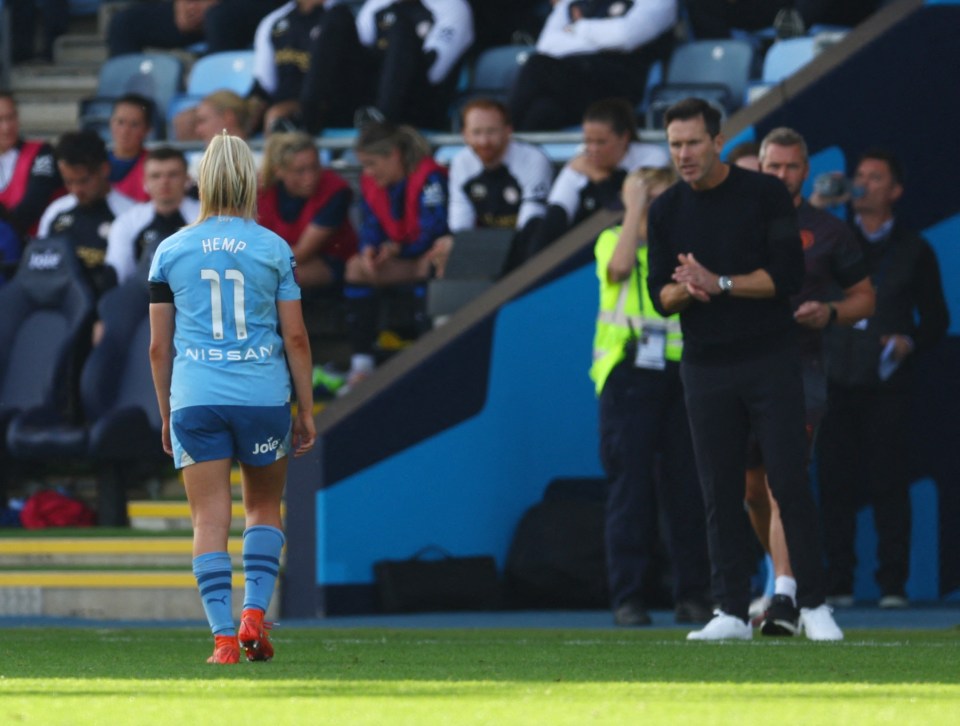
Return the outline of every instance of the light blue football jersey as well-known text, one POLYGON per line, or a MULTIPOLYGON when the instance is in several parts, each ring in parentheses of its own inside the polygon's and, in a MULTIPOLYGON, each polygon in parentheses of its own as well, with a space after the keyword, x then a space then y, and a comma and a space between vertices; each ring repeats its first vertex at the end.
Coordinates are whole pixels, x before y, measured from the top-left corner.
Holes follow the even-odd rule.
POLYGON ((300 299, 300 290, 293 275, 295 264, 290 246, 279 236, 253 222, 234 217, 211 217, 198 225, 182 229, 159 244, 150 269, 149 281, 167 284, 173 292, 175 311, 174 357, 171 387, 171 410, 200 405, 238 405, 265 406, 282 405, 290 400, 291 383, 279 328, 276 301, 300 299))

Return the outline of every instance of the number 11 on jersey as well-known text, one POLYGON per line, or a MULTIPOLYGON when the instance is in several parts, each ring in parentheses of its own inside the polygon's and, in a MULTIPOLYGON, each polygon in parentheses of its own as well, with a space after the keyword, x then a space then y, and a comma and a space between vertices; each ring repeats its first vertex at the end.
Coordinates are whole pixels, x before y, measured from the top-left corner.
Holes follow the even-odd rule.
MULTIPOLYGON (((216 270, 205 268, 200 270, 201 279, 210 281, 213 339, 218 340, 224 339, 224 331, 221 284, 220 274, 216 270)), ((247 333, 244 306, 244 277, 242 271, 235 269, 228 269, 223 272, 226 279, 233 281, 233 304, 236 327, 237 339, 242 340, 247 339, 247 333)))

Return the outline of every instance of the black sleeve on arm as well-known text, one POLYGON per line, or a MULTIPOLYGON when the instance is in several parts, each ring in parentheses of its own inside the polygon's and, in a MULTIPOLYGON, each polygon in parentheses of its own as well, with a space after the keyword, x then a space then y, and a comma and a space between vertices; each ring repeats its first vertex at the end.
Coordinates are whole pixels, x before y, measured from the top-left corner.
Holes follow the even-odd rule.
POLYGON ((869 273, 859 244, 848 227, 841 223, 832 228, 829 232, 836 237, 831 263, 831 271, 840 288, 846 290, 868 277, 869 273))
POLYGON ((778 181, 777 186, 767 185, 768 192, 766 201, 769 206, 770 212, 768 227, 766 231, 769 264, 765 267, 775 286, 775 294, 778 298, 793 295, 800 291, 805 273, 805 264, 796 211, 785 186, 778 181))
POLYGON ((663 287, 672 281, 672 274, 676 265, 668 241, 661 228, 662 222, 662 209, 657 206, 657 199, 649 210, 648 219, 648 269, 647 282, 648 290, 653 306, 662 317, 670 314, 664 308, 660 299, 660 293, 663 287))
POLYGON ((168 284, 157 282, 149 282, 150 294, 150 303, 174 303, 174 296, 171 289, 168 284))
POLYGON ((921 253, 918 258, 913 286, 914 297, 919 315, 919 322, 914 339, 917 349, 929 347, 940 341, 947 332, 949 325, 949 313, 944 296, 938 262, 935 254, 929 244, 924 241, 921 253))

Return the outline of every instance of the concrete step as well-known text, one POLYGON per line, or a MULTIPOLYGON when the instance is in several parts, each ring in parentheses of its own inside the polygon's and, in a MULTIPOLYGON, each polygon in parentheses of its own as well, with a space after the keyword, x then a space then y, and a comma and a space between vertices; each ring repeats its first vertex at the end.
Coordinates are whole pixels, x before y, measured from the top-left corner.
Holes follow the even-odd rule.
MULTIPOLYGON (((132 529, 155 531, 188 530, 192 527, 188 502, 146 500, 146 501, 129 501, 127 511, 132 529)), ((232 516, 231 529, 236 530, 242 530, 245 525, 245 520, 242 502, 234 502, 232 508, 232 516)), ((285 518, 286 510, 285 503, 280 511, 285 518)))
POLYGON ((11 87, 18 100, 21 125, 29 137, 53 138, 66 131, 76 130, 78 121, 78 106, 81 99, 95 95, 97 82, 96 67, 92 65, 62 66, 34 64, 25 64, 13 68, 11 75, 11 87))
POLYGON ((102 64, 108 58, 108 51, 104 40, 100 35, 86 34, 66 34, 57 38, 54 42, 53 55, 55 64, 60 65, 83 64, 102 64))
POLYGON ((29 137, 53 138, 64 132, 76 130, 78 125, 78 108, 77 101, 73 99, 50 98, 47 100, 22 103, 18 104, 21 126, 29 137))
MULTIPOLYGON (((179 537, 167 536, 163 537, 8 537, 0 538, 0 568, 35 567, 96 567, 111 566, 134 567, 161 567, 180 566, 189 568, 192 561, 192 538, 188 536, 179 537)), ((233 536, 228 542, 228 551, 239 560, 242 549, 242 540, 233 536)))
POLYGON ((51 97, 80 99, 95 94, 97 86, 97 66, 92 64, 69 66, 23 64, 11 69, 11 89, 16 96, 20 104, 27 102, 43 101, 51 97))
MULTIPOLYGON (((46 616, 87 618, 91 619, 170 620, 202 620, 204 616, 195 580, 191 572, 133 571, 64 571, 0 571, 0 616, 46 616)), ((244 581, 243 574, 238 572, 232 578, 234 619, 238 619, 242 608, 244 581)), ((275 594, 267 614, 267 619, 276 619, 279 612, 279 596, 275 594)))

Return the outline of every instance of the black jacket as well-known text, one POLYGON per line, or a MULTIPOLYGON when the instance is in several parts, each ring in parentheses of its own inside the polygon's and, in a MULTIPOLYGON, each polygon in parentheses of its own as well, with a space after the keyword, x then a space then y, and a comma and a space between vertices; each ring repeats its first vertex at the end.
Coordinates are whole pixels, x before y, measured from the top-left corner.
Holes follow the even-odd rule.
POLYGON ((824 341, 828 378, 833 385, 876 387, 881 385, 893 387, 907 385, 915 354, 932 347, 944 337, 949 325, 949 314, 943 292, 938 263, 934 251, 922 237, 895 222, 890 234, 882 240, 872 243, 865 239, 858 228, 855 232, 863 248, 866 265, 876 291, 876 313, 863 324, 847 327, 830 327, 825 331, 824 341), (895 333, 910 336, 917 347, 886 382, 880 382, 878 365, 883 346, 882 337, 895 333))

